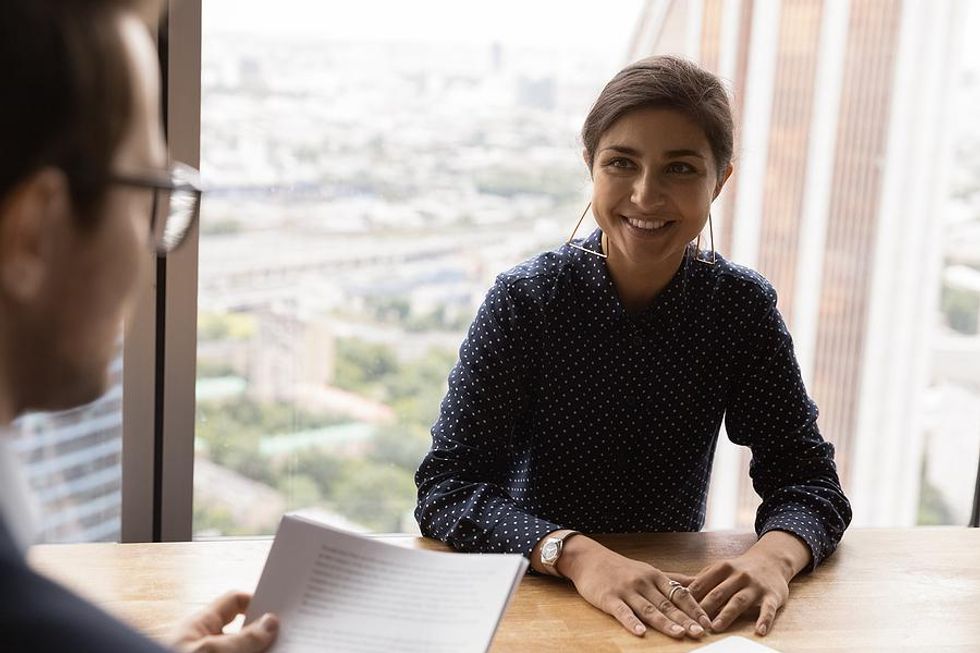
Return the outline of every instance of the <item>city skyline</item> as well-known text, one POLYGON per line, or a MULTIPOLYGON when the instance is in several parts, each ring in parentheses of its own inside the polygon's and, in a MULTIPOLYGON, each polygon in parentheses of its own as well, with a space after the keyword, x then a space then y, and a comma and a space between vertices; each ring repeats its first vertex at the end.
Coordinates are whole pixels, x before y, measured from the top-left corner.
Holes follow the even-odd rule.
MULTIPOLYGON (((662 47, 694 57, 730 81, 740 115, 751 116, 742 139, 766 147, 738 149, 736 182, 716 206, 718 248, 731 259, 756 266, 775 283, 811 388, 824 412, 825 434, 833 440, 895 404, 922 405, 918 443, 908 453, 904 473, 881 479, 865 473, 874 488, 855 488, 863 507, 888 524, 908 522, 910 504, 919 502, 918 466, 944 496, 961 496, 962 474, 947 471, 969 456, 972 436, 961 428, 977 415, 980 391, 961 363, 976 355, 971 338, 941 330, 937 299, 944 278, 972 293, 971 211, 957 204, 958 224, 948 257, 960 267, 939 274, 943 251, 928 253, 935 266, 927 280, 898 275, 889 287, 869 254, 863 297, 898 297, 907 287, 920 287, 918 299, 874 309, 856 295, 838 326, 865 350, 859 368, 868 366, 870 323, 904 324, 910 314, 934 331, 901 336, 920 357, 887 357, 871 390, 852 366, 846 385, 818 367, 841 337, 807 316, 827 311, 829 282, 815 267, 833 268, 818 239, 801 239, 799 220, 838 233, 835 249, 845 253, 849 223, 841 183, 897 140, 884 113, 873 121, 879 134, 854 122, 851 133, 864 149, 807 147, 815 133, 831 133, 847 120, 819 109, 846 98, 888 96, 889 74, 849 77, 833 69, 847 61, 847 39, 861 31, 841 29, 830 39, 825 25, 850 19, 850 2, 743 3, 708 0, 702 3, 669 3, 626 3, 597 23, 589 13, 569 13, 573 28, 555 27, 546 39, 531 38, 548 14, 547 5, 506 5, 465 44, 454 43, 429 24, 408 41, 393 31, 318 29, 301 2, 286 3, 281 23, 260 20, 270 8, 258 3, 205 2, 202 74, 202 174, 209 187, 202 216, 199 273, 198 424, 200 533, 266 532, 281 508, 316 507, 336 523, 363 529, 413 527, 411 519, 358 523, 358 516, 397 515, 413 492, 405 473, 420 446, 465 327, 495 275, 537 252, 561 245, 584 206, 590 186, 578 138, 580 124, 600 88, 629 58, 653 53, 658 32, 669 37, 662 47), (907 403, 889 395, 904 366, 914 366, 923 396, 907 403), (268 508, 252 518, 227 506, 251 493, 268 508), (508 39, 496 36, 519 14, 526 20, 508 39), (764 53, 768 41, 770 64, 751 63, 750 52, 764 53), (377 509, 358 501, 363 492, 376 492, 377 509), (840 389, 860 387, 860 400, 840 395, 840 389), (817 202, 813 188, 839 189, 817 202), (950 443, 927 459, 929 442, 950 443), (879 507, 904 496, 902 511, 879 507), (357 365, 377 370, 362 378, 352 372, 357 365), (765 122, 754 107, 773 107, 765 122), (319 460, 321 476, 305 460, 319 460)), ((120 377, 114 376, 114 390, 98 403, 66 416, 31 416, 20 423, 17 444, 48 515, 46 539, 117 539, 121 441, 120 377), (45 493, 61 474, 75 474, 70 497, 45 493)), ((730 526, 752 511, 754 498, 738 451, 715 466, 709 527, 730 526)), ((882 251, 906 252, 939 236, 876 228, 885 208, 864 208, 865 235, 848 254, 882 251)), ((849 469, 862 457, 892 442, 854 435, 839 443, 840 460, 849 469)), ((879 53, 901 52, 904 15, 897 10, 879 25, 879 53)), ((896 176, 886 164, 877 183, 914 206, 918 180, 896 176)), ((942 51, 936 12, 921 16, 917 52, 942 51)), ((937 61, 927 56, 904 66, 905 91, 937 61)), ((902 147, 924 162, 937 156, 920 141, 902 147)), ((444 5, 430 2, 412 20, 421 20, 444 5)), ((906 113, 899 126, 931 119, 906 113)), ((980 99, 980 61, 972 95, 980 99)), ((973 115, 964 103, 957 108, 962 121, 973 115)), ((977 23, 975 5, 962 23, 977 23)), ((856 362, 844 357, 837 370, 856 362)))

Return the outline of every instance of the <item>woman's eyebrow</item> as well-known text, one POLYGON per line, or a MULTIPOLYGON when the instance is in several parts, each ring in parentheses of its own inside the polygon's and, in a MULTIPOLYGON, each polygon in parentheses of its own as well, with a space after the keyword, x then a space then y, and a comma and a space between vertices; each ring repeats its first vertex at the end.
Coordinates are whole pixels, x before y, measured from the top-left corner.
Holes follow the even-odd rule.
MULTIPOLYGON (((706 156, 697 150, 689 149, 675 149, 664 152, 664 158, 672 158, 688 156, 696 157, 702 159, 706 159, 706 156)), ((632 147, 625 145, 612 144, 602 148, 602 151, 611 150, 625 155, 639 157, 643 155, 640 151, 632 147)))
POLYGON ((627 155, 640 157, 642 153, 638 150, 629 146, 623 145, 614 145, 609 145, 601 149, 601 151, 611 150, 627 155))
POLYGON ((697 157, 697 158, 706 159, 706 157, 701 153, 695 150, 687 149, 678 149, 665 152, 667 158, 690 156, 697 157))

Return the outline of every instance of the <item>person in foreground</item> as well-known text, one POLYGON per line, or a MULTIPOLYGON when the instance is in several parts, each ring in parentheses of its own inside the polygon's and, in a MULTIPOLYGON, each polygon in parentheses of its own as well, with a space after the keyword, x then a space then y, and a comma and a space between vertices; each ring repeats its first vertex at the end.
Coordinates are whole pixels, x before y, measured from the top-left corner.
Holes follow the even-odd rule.
POLYGON ((710 208, 733 171, 733 122, 726 92, 717 77, 680 58, 652 56, 624 68, 603 89, 583 126, 584 157, 593 181, 591 209, 600 228, 586 238, 532 258, 496 278, 464 341, 432 434, 432 447, 417 470, 418 502, 415 514, 423 533, 462 551, 519 553, 530 557, 533 570, 570 579, 582 597, 638 636, 652 628, 676 638, 726 630, 744 611, 759 609, 754 629, 760 636, 768 633, 797 573, 814 568, 835 550, 852 515, 836 471, 833 446, 820 436, 816 406, 806 393, 788 332, 776 304, 776 291, 762 276, 696 244, 710 217, 710 208), (621 556, 588 537, 588 533, 699 531, 703 526, 711 465, 723 418, 731 441, 752 448, 751 478, 762 500, 756 519, 757 543, 735 559, 717 561, 691 579, 621 556))
MULTIPOLYGON (((188 182, 176 180, 167 159, 159 115, 159 82, 156 50, 144 20, 155 8, 134 0, 5 0, 0 5, 0 151, 0 421, 5 426, 26 410, 64 409, 96 399, 104 390, 119 328, 153 262, 149 243, 162 255, 180 243, 197 216, 201 191, 188 182)), ((32 572, 23 558, 31 527, 24 525, 26 508, 11 451, 0 447, 0 647, 3 651, 148 652, 164 649, 57 585, 32 572)), ((221 635, 224 626, 246 609, 250 595, 231 591, 179 627, 173 638, 174 649, 183 652, 257 653, 270 647, 279 625, 271 614, 235 634, 221 635)))

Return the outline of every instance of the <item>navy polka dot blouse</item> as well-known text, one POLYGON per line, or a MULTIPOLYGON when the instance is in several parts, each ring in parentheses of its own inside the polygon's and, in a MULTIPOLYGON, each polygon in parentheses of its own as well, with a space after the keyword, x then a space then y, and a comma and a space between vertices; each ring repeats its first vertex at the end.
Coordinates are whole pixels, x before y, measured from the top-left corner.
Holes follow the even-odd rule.
MULTIPOLYGON (((760 274, 718 257, 716 266, 696 261, 692 247, 667 288, 641 313, 627 313, 619 299, 603 259, 568 246, 538 256, 497 277, 462 344, 432 436, 432 446, 417 472, 418 502, 415 514, 423 534, 443 541, 460 551, 518 553, 528 556, 537 542, 550 532, 565 527, 588 533, 698 531, 703 526, 711 465, 723 417, 731 441, 752 448, 751 479, 762 500, 755 524, 759 536, 771 530, 788 531, 803 539, 811 549, 814 567, 834 550, 852 516, 833 461, 834 447, 822 439, 817 426, 817 408, 806 393, 788 332, 776 306, 776 292, 760 274)), ((601 232, 597 230, 582 244, 598 251, 601 232)))

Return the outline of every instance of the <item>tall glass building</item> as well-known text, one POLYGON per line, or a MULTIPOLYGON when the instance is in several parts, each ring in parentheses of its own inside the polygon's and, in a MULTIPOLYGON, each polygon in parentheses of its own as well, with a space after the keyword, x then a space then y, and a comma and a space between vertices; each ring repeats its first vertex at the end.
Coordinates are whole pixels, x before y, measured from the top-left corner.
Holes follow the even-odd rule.
POLYGON ((120 534, 122 430, 122 359, 120 355, 110 366, 110 389, 99 400, 80 408, 60 413, 29 414, 16 421, 12 427, 11 445, 21 457, 28 481, 38 505, 39 521, 38 540, 49 542, 118 541, 120 534))
MULTIPOLYGON (((944 205, 951 148, 950 111, 958 54, 958 30, 964 7, 962 3, 843 0, 649 0, 635 34, 632 56, 674 52, 698 61, 730 83, 736 116, 736 172, 713 210, 718 249, 728 258, 761 271, 778 289, 780 309, 791 330, 807 386, 821 410, 820 429, 836 445, 840 476, 854 503, 856 525, 914 525, 919 505, 929 395, 932 335, 937 329, 943 258, 944 205)), ((748 452, 721 447, 716 467, 712 511, 716 526, 751 525, 757 503, 747 472, 748 452)))

